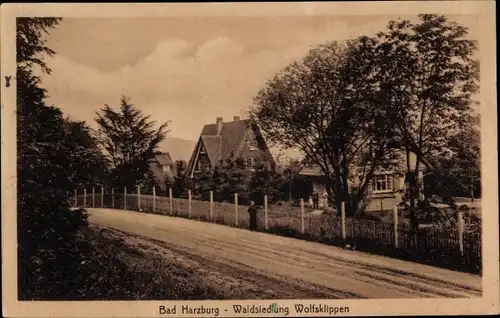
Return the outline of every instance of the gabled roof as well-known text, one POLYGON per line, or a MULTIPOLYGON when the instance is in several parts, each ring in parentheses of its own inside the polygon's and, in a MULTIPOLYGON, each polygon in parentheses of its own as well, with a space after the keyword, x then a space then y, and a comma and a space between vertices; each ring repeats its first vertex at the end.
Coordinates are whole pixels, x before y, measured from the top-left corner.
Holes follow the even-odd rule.
POLYGON ((174 164, 169 153, 158 152, 156 153, 155 153, 153 158, 150 160, 154 161, 163 166, 174 164))
POLYGON ((210 162, 214 163, 219 161, 221 156, 220 146, 221 144, 221 137, 219 136, 213 136, 209 135, 203 136, 202 134, 201 139, 201 141, 206 152, 210 160, 210 162))
POLYGON ((201 134, 195 149, 190 159, 188 166, 188 171, 191 171, 195 161, 197 152, 201 144, 206 151, 212 165, 215 165, 222 160, 223 161, 230 158, 231 154, 236 157, 239 156, 243 147, 248 128, 252 126, 252 121, 248 119, 241 120, 236 120, 229 122, 222 122, 222 129, 218 135, 218 123, 205 125, 202 130, 201 134))
POLYGON ((324 175, 322 171, 318 165, 308 164, 310 165, 307 165, 303 166, 299 173, 299 175, 308 176, 312 176, 317 177, 322 176, 324 175))
MULTIPOLYGON (((238 120, 230 122, 223 122, 221 131, 219 135, 217 135, 217 124, 204 125, 201 136, 204 141, 208 141, 205 144, 207 153, 215 153, 219 155, 215 157, 216 161, 224 160, 230 157, 231 153, 237 157, 243 145, 243 144, 247 130, 251 124, 251 120, 238 120), (219 142, 214 142, 215 138, 219 142)), ((214 162, 211 158, 212 163, 214 162)))

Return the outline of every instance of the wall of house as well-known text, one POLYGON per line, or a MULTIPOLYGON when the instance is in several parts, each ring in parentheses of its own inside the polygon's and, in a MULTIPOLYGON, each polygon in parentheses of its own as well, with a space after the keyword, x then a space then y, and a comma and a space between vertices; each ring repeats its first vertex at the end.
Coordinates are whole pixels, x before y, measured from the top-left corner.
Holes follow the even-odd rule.
MULTIPOLYGON (((394 192, 385 194, 370 194, 371 187, 369 187, 369 200, 368 204, 366 207, 366 211, 381 211, 392 210, 394 206, 399 204, 402 201, 403 195, 400 191, 404 188, 404 179, 402 175, 397 175, 397 174, 393 176, 393 186, 394 192)), ((310 191, 311 195, 314 190, 321 194, 325 191, 326 187, 325 187, 323 182, 314 177, 310 191)), ((309 199, 306 196, 305 200, 309 199)))
POLYGON ((366 211, 379 211, 392 210, 394 206, 399 204, 401 202, 402 198, 402 194, 398 193, 395 193, 394 195, 386 197, 373 197, 370 201, 366 208, 366 211))
POLYGON ((403 195, 400 191, 404 189, 404 175, 399 173, 393 173, 392 178, 393 192, 387 193, 374 193, 371 184, 368 188, 368 199, 369 201, 366 207, 366 211, 381 211, 392 210, 394 206, 399 204, 402 200, 403 195))
POLYGON ((316 192, 320 194, 321 195, 325 190, 326 192, 326 186, 324 184, 317 182, 315 182, 313 183, 312 192, 316 192))
POLYGON ((197 172, 202 171, 207 168, 210 168, 211 166, 210 161, 207 154, 205 153, 201 153, 198 155, 198 159, 196 163, 195 164, 194 171, 197 172))
POLYGON ((156 162, 150 162, 149 167, 155 177, 159 182, 159 186, 163 189, 167 188, 165 183, 168 179, 172 177, 173 171, 173 165, 162 165, 156 162))
POLYGON ((155 162, 154 163, 150 163, 150 169, 153 173, 154 177, 158 180, 159 180, 161 188, 162 187, 164 187, 165 179, 165 175, 163 166, 155 162))

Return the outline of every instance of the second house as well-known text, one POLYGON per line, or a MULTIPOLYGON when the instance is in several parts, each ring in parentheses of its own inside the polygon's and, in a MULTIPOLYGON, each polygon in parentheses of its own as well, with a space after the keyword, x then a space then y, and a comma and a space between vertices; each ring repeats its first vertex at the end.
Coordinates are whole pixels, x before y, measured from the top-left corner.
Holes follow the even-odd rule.
POLYGON ((191 178, 197 173, 207 170, 212 170, 219 164, 231 158, 235 159, 240 158, 244 161, 247 168, 251 170, 257 159, 263 158, 271 163, 273 162, 272 156, 266 143, 257 125, 249 119, 241 119, 236 115, 232 121, 224 122, 222 117, 218 117, 214 123, 205 125, 202 131, 188 164, 188 173, 191 178))

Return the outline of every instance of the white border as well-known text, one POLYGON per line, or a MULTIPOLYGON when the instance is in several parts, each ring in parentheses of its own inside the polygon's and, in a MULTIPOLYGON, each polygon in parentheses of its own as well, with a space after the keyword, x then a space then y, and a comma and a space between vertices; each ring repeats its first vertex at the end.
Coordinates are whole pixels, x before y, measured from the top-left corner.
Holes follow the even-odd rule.
MULTIPOLYGON (((481 65, 481 110, 483 217, 483 297, 471 299, 335 300, 323 301, 319 300, 237 301, 241 303, 261 305, 276 303, 290 306, 296 303, 316 303, 350 307, 349 316, 446 314, 450 315, 469 314, 490 314, 499 312, 499 275, 497 131, 496 75, 495 18, 495 3, 491 1, 462 1, 416 2, 397 1, 393 2, 303 3, 265 3, 129 4, 1 4, 1 88, 2 116, 1 121, 2 137, 2 231, 3 315, 10 317, 32 317, 39 316, 62 317, 154 317, 159 316, 158 306, 174 302, 160 301, 36 302, 17 302, 16 195, 16 139, 15 88, 6 89, 3 74, 15 74, 15 16, 99 17, 154 17, 177 16, 267 16, 290 15, 413 15, 419 13, 467 14, 480 15, 481 31, 480 47, 481 65)), ((204 305, 217 305, 221 311, 220 316, 234 316, 230 308, 235 301, 205 301, 204 305)), ((175 302, 179 304, 189 302, 175 302)))

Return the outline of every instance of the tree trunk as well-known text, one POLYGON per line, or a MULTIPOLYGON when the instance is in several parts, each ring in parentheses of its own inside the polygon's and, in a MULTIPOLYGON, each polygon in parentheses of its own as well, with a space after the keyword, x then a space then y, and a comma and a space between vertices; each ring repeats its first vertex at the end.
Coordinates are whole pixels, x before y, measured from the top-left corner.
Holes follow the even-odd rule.
POLYGON ((408 188, 408 197, 410 201, 409 209, 410 223, 410 246, 415 247, 417 246, 417 242, 418 224, 416 214, 416 208, 417 210, 416 202, 416 198, 418 198, 418 192, 416 187, 418 186, 417 178, 418 158, 417 159, 417 164, 413 172, 410 163, 410 152, 408 148, 406 151, 407 166, 408 188))
POLYGON ((340 195, 339 191, 335 191, 334 187, 331 185, 331 181, 328 181, 327 186, 326 184, 326 189, 329 196, 332 200, 333 201, 337 212, 337 216, 340 216, 341 210, 341 203, 343 199, 341 193, 340 195))
POLYGON ((412 247, 416 247, 417 245, 417 240, 418 224, 416 214, 416 208, 417 210, 416 202, 416 198, 415 200, 416 194, 415 188, 416 186, 416 181, 415 179, 416 177, 414 172, 410 172, 409 175, 409 186, 410 214, 410 222, 411 238, 410 242, 412 247))

